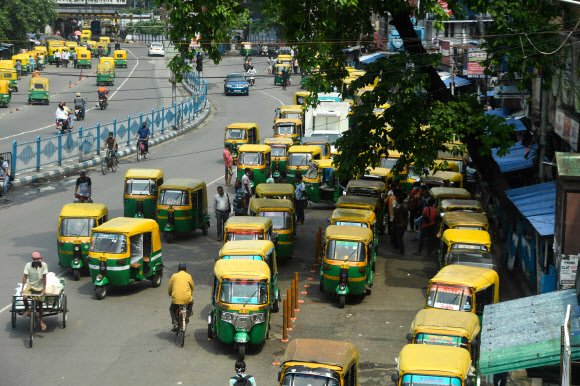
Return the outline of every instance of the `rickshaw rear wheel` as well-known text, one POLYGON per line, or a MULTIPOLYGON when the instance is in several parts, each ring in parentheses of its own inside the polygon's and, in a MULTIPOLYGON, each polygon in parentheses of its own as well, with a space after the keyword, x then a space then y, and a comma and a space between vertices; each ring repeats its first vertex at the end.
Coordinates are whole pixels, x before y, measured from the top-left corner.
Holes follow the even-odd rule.
POLYGON ((30 309, 29 319, 29 348, 32 348, 33 344, 34 327, 35 319, 35 315, 34 304, 33 304, 30 309))
POLYGON ((68 307, 67 296, 65 295, 63 295, 62 306, 63 320, 62 318, 63 329, 66 328, 67 320, 67 311, 68 313, 67 305, 68 307))
POLYGON ((73 277, 74 281, 79 281, 80 279, 80 270, 78 269, 74 269, 73 272, 73 277))
MULTIPOLYGON (((17 314, 14 309, 11 312, 11 323, 13 330, 16 326, 16 318, 17 314)), ((14 307, 14 302, 13 304, 13 309, 14 307)))
POLYGON ((165 236, 167 243, 172 243, 174 240, 175 236, 173 232, 171 231, 169 232, 165 232, 165 236))
POLYGON ((108 290, 106 285, 102 286, 97 286, 95 289, 97 299, 100 300, 104 299, 107 295, 108 290))
POLYGON ((243 360, 245 359, 246 349, 246 344, 244 343, 238 343, 237 347, 238 351, 238 356, 239 360, 243 360))
POLYGON ((280 293, 278 293, 278 295, 275 300, 273 304, 272 311, 275 313, 279 312, 279 305, 281 300, 280 297, 280 293))
POLYGON ((162 274, 163 274, 162 270, 158 270, 154 275, 152 279, 152 286, 153 288, 157 288, 161 285, 162 279, 162 274))
POLYGON ((345 307, 346 300, 346 296, 344 295, 339 295, 338 298, 339 309, 340 307, 341 309, 345 307))
POLYGON ((203 235, 207 235, 208 233, 208 228, 209 228, 207 224, 208 223, 205 223, 202 228, 202 233, 203 235))
POLYGON ((213 332, 211 323, 208 323, 208 340, 211 340, 213 337, 213 332))

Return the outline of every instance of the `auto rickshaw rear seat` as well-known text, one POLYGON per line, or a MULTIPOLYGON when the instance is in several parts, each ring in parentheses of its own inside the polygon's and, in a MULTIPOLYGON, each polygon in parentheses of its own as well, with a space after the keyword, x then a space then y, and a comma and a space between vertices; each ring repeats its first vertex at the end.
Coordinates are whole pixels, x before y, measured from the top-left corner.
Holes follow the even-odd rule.
POLYGON ((134 263, 130 264, 130 267, 134 269, 137 269, 141 267, 143 265, 140 263, 134 263))

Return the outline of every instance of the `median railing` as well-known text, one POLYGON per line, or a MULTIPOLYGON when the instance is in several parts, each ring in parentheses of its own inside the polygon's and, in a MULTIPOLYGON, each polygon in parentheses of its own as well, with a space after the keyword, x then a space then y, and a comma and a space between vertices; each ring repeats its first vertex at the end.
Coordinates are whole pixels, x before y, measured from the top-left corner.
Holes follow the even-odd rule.
POLYGON ((13 174, 34 169, 38 171, 47 166, 60 166, 65 161, 76 159, 80 162, 92 159, 101 152, 105 141, 111 131, 115 135, 120 150, 130 147, 136 143, 136 133, 145 121, 151 133, 150 140, 164 135, 166 131, 178 130, 189 123, 196 120, 206 107, 207 99, 207 83, 193 71, 184 76, 184 81, 192 94, 189 98, 171 106, 132 116, 122 119, 115 119, 111 122, 105 123, 100 123, 93 127, 84 128, 80 126, 78 130, 45 138, 38 136, 35 141, 19 143, 15 140, 13 144, 11 169, 13 174))

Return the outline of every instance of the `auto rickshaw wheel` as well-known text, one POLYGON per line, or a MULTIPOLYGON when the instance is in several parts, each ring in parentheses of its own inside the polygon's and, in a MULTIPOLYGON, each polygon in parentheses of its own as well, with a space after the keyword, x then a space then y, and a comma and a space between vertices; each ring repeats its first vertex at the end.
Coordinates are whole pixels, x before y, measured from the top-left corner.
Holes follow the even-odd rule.
POLYGON ((243 360, 245 359, 246 349, 246 344, 244 343, 238 343, 237 347, 238 351, 238 356, 239 360, 243 360))
POLYGON ((78 269, 74 269, 73 272, 73 277, 74 281, 79 281, 80 279, 80 270, 78 269))
POLYGON ((273 304, 272 311, 275 313, 279 312, 279 307, 281 300, 280 296, 280 292, 279 291, 278 295, 275 300, 273 304))
POLYGON ((207 223, 205 223, 202 227, 202 233, 203 235, 207 235, 208 233, 208 229, 209 227, 207 223))
POLYGON ((17 314, 15 310, 14 309, 14 302, 13 305, 13 310, 11 312, 11 323, 13 330, 16 326, 16 318, 17 314))
POLYGON ((341 309, 345 307, 346 300, 346 296, 344 295, 339 295, 338 298, 338 304, 341 309))
POLYGON ((35 321, 35 313, 34 306, 31 306, 30 311, 29 318, 29 348, 32 348, 33 344, 34 327, 35 321))
POLYGON ((32 100, 30 99, 28 99, 28 104, 31 105, 32 104, 32 100))
POLYGON ((68 313, 67 304, 68 306, 67 297, 66 295, 63 295, 62 303, 62 307, 63 319, 62 318, 63 329, 66 328, 67 320, 67 311, 68 313))
POLYGON ((158 288, 161 284, 162 280, 163 272, 162 270, 158 270, 154 275, 152 279, 152 287, 154 288, 158 288))
POLYGON ((171 232, 165 232, 165 236, 167 243, 172 243, 174 241, 175 237, 174 232, 170 231, 171 232))
POLYGON ((103 300, 107 295, 108 290, 106 285, 102 286, 98 286, 95 288, 96 296, 98 300, 103 300))
POLYGON ((211 340, 213 337, 213 332, 211 323, 208 323, 208 340, 211 340))

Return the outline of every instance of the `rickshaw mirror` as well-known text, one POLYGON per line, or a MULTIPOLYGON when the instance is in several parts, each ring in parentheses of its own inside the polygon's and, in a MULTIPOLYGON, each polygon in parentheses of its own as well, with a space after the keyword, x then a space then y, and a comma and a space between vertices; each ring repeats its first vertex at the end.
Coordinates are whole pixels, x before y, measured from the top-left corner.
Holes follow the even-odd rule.
POLYGON ((464 383, 465 386, 473 386, 474 384, 473 380, 471 378, 467 378, 464 383))
POLYGON ((477 337, 473 337, 475 338, 472 338, 471 342, 471 346, 474 347, 478 346, 478 341, 477 337))
POLYGON ((407 341, 410 343, 412 342, 413 337, 411 333, 408 333, 406 336, 407 341))
POLYGON ((398 373, 394 373, 391 375, 391 379, 395 384, 397 383, 399 378, 399 374, 398 373))

